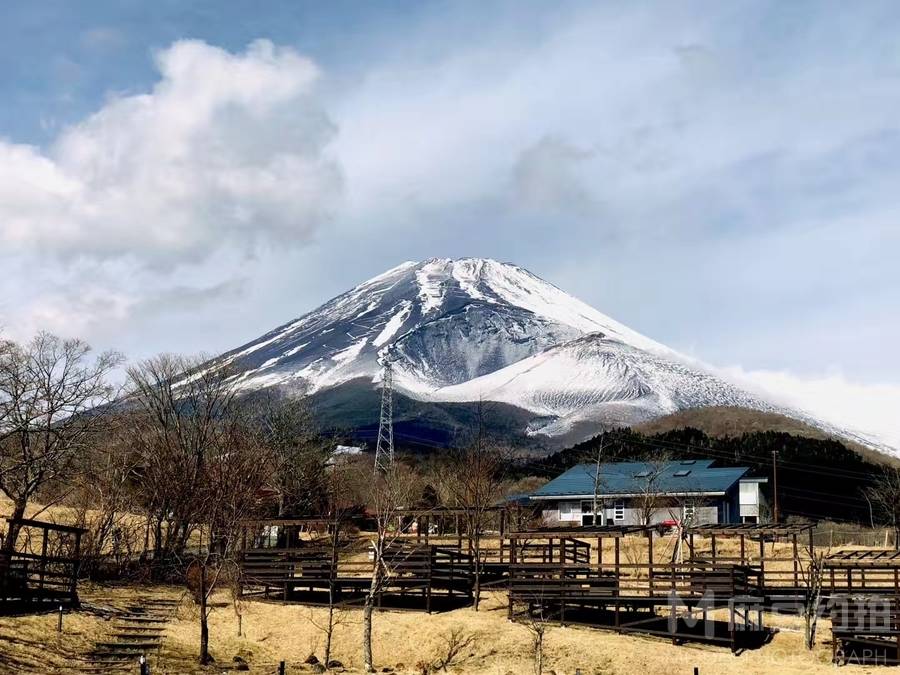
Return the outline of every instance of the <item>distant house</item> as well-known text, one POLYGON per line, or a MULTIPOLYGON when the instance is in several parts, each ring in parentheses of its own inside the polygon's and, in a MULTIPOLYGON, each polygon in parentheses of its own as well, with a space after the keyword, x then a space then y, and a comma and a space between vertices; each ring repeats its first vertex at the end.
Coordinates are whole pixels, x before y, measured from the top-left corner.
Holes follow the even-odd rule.
POLYGON ((573 467, 532 494, 531 499, 542 505, 543 519, 548 524, 572 524, 591 525, 594 521, 595 486, 597 495, 597 525, 630 525, 653 524, 669 521, 680 521, 694 525, 724 523, 754 523, 763 521, 767 509, 759 485, 768 479, 748 477, 748 467, 713 467, 713 461, 697 459, 665 462, 632 462, 603 464, 596 482, 596 464, 580 464, 573 467))
POLYGON ((326 461, 326 466, 333 466, 345 463, 354 457, 362 455, 364 451, 361 447, 344 445, 336 445, 330 456, 326 461))

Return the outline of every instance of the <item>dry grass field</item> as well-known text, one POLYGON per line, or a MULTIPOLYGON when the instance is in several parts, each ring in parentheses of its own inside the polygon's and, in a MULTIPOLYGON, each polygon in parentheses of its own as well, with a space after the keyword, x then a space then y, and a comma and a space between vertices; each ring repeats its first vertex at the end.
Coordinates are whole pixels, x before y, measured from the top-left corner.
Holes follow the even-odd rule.
MULTIPOLYGON (((561 674, 634 673, 692 673, 695 666, 702 673, 810 673, 831 672, 828 621, 820 623, 818 646, 811 653, 804 648, 801 621, 794 617, 768 617, 768 622, 780 628, 770 645, 735 656, 725 648, 688 644, 676 646, 662 639, 621 635, 589 628, 552 626, 547 630, 545 672, 561 674)), ((313 672, 303 661, 312 653, 322 656, 323 636, 313 623, 322 623, 325 609, 247 599, 241 604, 243 636, 237 636, 237 614, 224 593, 211 617, 211 649, 217 663, 202 669, 195 661, 199 639, 198 621, 190 600, 185 599, 167 627, 161 651, 150 658, 154 674, 220 673, 234 670, 234 656, 242 657, 255 673, 276 673, 279 660, 286 660, 288 673, 313 672)), ((474 643, 448 672, 506 675, 532 672, 531 636, 526 627, 507 621, 504 592, 491 593, 478 612, 468 608, 442 614, 382 612, 375 615, 375 659, 380 671, 402 673, 422 673, 422 666, 439 658, 444 640, 456 626, 474 636, 474 643)), ((0 673, 78 673, 95 642, 107 638, 111 622, 89 610, 96 607, 120 607, 150 597, 182 598, 182 590, 172 587, 108 586, 85 584, 81 595, 88 608, 65 616, 63 633, 56 633, 56 615, 0 617, 0 673)), ((351 610, 340 616, 344 623, 336 630, 334 656, 351 673, 362 672, 360 610, 351 610)), ((873 670, 847 666, 840 670, 849 674, 873 670)))

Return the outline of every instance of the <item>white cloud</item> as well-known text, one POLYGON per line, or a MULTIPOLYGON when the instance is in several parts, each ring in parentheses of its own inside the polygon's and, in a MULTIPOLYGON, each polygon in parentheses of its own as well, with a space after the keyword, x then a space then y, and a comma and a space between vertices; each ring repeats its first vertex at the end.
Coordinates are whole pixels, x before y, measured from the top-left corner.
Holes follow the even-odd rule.
POLYGON ((591 194, 580 174, 581 166, 594 152, 574 147, 558 137, 546 136, 522 152, 512 169, 514 198, 524 205, 538 209, 570 211, 580 214, 590 213, 594 205, 591 194))
POLYGON ((765 395, 769 399, 807 412, 821 420, 859 433, 900 451, 900 384, 868 384, 855 381, 837 373, 814 377, 802 377, 788 372, 761 370, 748 370, 735 366, 721 370, 732 380, 765 395))
POLYGON ((0 244, 9 253, 48 252, 101 259, 129 256, 139 263, 166 266, 187 260, 202 260, 222 246, 235 246, 251 253, 266 245, 290 246, 306 242, 332 210, 341 182, 337 164, 327 156, 327 147, 336 130, 312 98, 318 74, 315 64, 292 51, 259 39, 242 54, 233 54, 198 41, 178 41, 155 56, 161 78, 149 93, 113 97, 95 114, 63 131, 47 150, 0 141, 0 244))

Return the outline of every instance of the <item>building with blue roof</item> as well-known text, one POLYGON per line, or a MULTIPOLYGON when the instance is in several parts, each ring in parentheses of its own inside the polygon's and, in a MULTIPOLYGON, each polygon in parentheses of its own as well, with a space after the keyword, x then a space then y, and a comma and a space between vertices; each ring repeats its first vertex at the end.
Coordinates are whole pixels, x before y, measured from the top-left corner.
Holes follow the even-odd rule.
POLYGON ((640 525, 675 522, 693 525, 728 523, 754 523, 763 522, 767 508, 760 486, 768 479, 750 477, 748 467, 715 467, 713 460, 689 459, 663 462, 626 462, 601 464, 598 477, 595 463, 576 465, 531 494, 531 499, 541 505, 545 523, 549 525, 593 524, 602 525, 640 525))

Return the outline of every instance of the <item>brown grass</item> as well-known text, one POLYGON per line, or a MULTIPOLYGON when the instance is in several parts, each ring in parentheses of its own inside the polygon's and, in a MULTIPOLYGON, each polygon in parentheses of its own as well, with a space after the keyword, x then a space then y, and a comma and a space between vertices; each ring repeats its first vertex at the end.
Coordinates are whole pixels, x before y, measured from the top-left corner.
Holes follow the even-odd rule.
MULTIPOLYGON (((738 669, 743 673, 833 673, 829 647, 821 643, 830 636, 828 620, 820 623, 819 643, 812 653, 803 648, 802 624, 798 618, 769 616, 766 621, 781 628, 770 645, 735 657, 727 649, 693 644, 674 646, 665 640, 616 634, 591 628, 551 626, 546 637, 546 669, 561 675, 579 670, 586 675, 602 673, 690 673, 696 665, 702 673, 723 673, 738 669)), ((275 673, 279 660, 286 660, 288 673, 312 672, 301 664, 311 652, 322 656, 323 637, 309 619, 323 620, 325 609, 254 600, 243 601, 243 637, 237 637, 237 615, 225 594, 215 598, 220 605, 211 616, 211 650, 218 663, 203 669, 195 661, 200 637, 196 613, 187 600, 169 624, 160 654, 150 657, 154 673, 182 674, 219 673, 233 668, 233 656, 241 656, 250 664, 252 673, 275 673)), ((468 608, 431 616, 419 613, 385 612, 375 614, 375 658, 379 669, 389 667, 400 673, 418 673, 417 663, 429 663, 439 656, 442 642, 456 625, 475 635, 475 642, 449 672, 505 675, 531 672, 530 635, 524 626, 507 621, 504 592, 490 593, 480 612, 468 608)), ((85 658, 95 641, 103 639, 110 630, 110 622, 83 610, 66 616, 62 635, 56 634, 56 615, 0 618, 0 673, 71 673, 85 658)), ((182 597, 181 589, 166 587, 89 586, 83 587, 83 600, 96 604, 121 606, 150 595, 182 597)), ((352 674, 362 672, 360 610, 346 612, 347 623, 336 630, 334 658, 340 660, 352 674)), ((842 673, 866 672, 861 668, 847 666, 842 673)))

